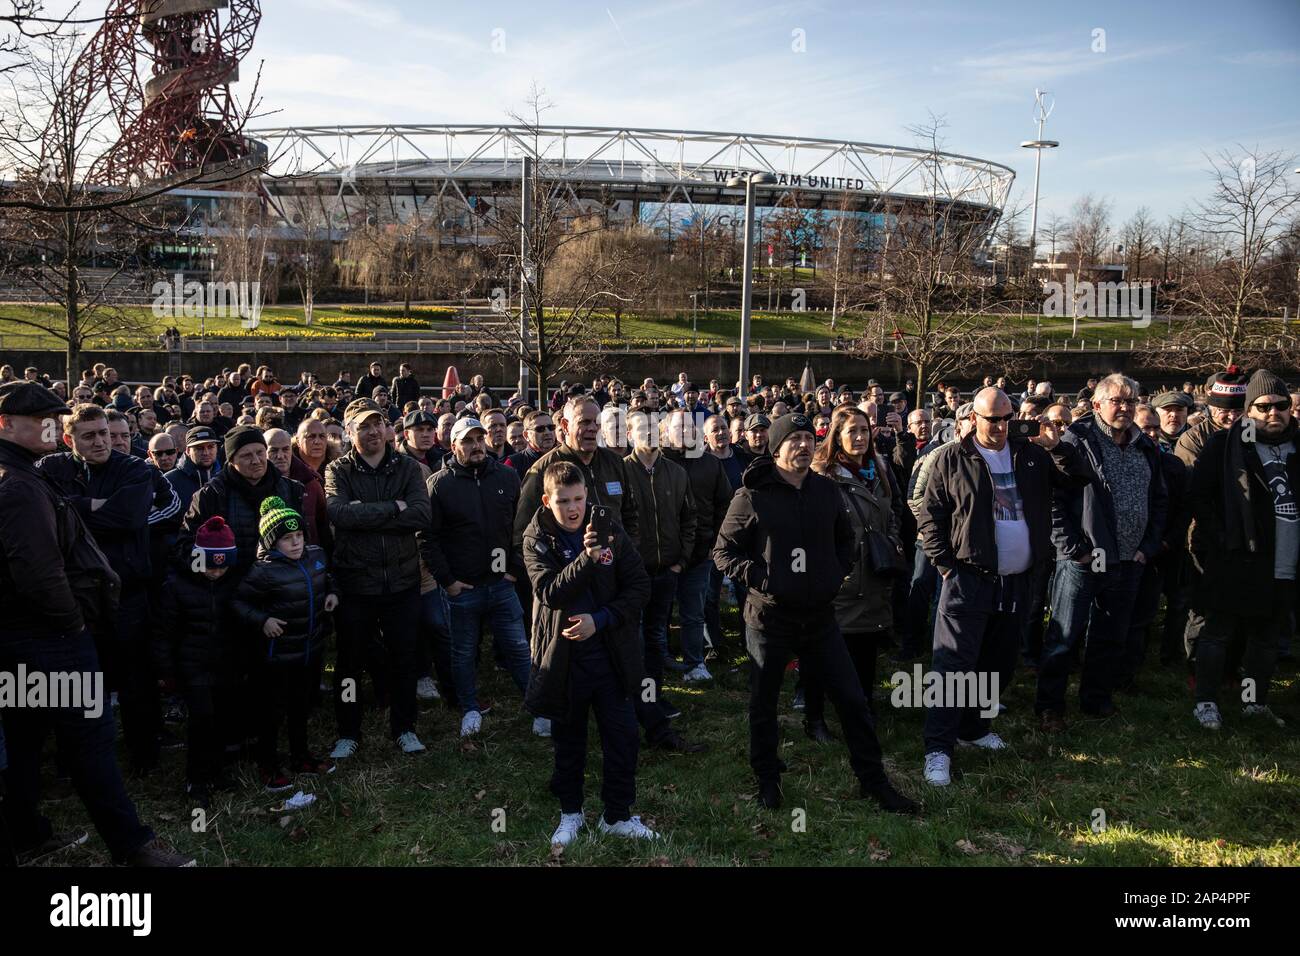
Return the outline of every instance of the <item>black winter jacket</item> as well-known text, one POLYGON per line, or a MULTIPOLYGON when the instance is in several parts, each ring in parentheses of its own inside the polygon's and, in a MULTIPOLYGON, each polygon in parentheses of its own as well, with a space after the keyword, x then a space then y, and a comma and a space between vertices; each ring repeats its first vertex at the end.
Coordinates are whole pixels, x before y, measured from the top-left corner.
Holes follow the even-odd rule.
POLYGON ((644 564, 651 575, 655 575, 675 565, 686 566, 694 553, 696 517, 689 477, 683 468, 661 454, 657 456, 652 469, 648 472, 634 452, 625 457, 630 490, 635 498, 640 526, 638 546, 644 564))
MULTIPOLYGON (((626 696, 640 694, 644 668, 639 631, 640 612, 650 597, 650 580, 633 541, 616 525, 609 560, 593 561, 584 550, 572 560, 565 559, 557 541, 558 527, 549 511, 538 510, 524 532, 524 558, 534 597, 530 676, 524 705, 537 716, 559 719, 566 717, 570 707, 568 688, 569 668, 574 642, 561 633, 569 625, 570 610, 578 598, 589 595, 597 610, 608 609, 612 622, 593 639, 603 640, 626 696)), ((590 506, 583 527, 590 523, 590 506)))
POLYGON ((221 464, 216 460, 211 468, 201 470, 189 457, 184 457, 178 466, 165 473, 163 477, 173 488, 179 498, 179 511, 173 522, 169 522, 173 531, 178 531, 196 492, 221 471, 221 464))
POLYGON ((693 550, 687 562, 688 569, 695 567, 711 558, 718 531, 733 496, 733 490, 721 460, 706 451, 697 457, 688 456, 683 450, 665 449, 662 455, 684 468, 690 481, 695 508, 696 523, 693 550))
MULTIPOLYGON (((976 448, 974 433, 955 443, 949 443, 930 453, 933 461, 918 519, 923 550, 942 575, 952 571, 958 563, 972 565, 982 573, 997 574, 998 556, 995 537, 993 485, 989 469, 976 448)), ((1017 485, 1029 534, 1033 563, 1052 560, 1056 554, 1051 542, 1053 491, 1074 489, 1076 495, 1092 478, 1091 469, 1075 447, 1060 441, 1050 452, 1026 439, 1009 440, 1017 485)))
POLYGON ((421 395, 420 385, 414 375, 404 376, 398 375, 392 379, 389 392, 392 404, 400 410, 408 401, 418 401, 421 395))
POLYGON ((442 469, 428 477, 427 490, 431 508, 431 521, 419 534, 421 555, 425 565, 444 589, 457 581, 477 586, 497 582, 508 572, 518 580, 523 578, 526 569, 511 545, 519 492, 519 480, 514 470, 488 456, 480 466, 472 468, 459 463, 454 456, 448 456, 442 469))
POLYGON ((778 475, 771 457, 760 457, 745 471, 742 486, 730 503, 713 551, 714 561, 722 572, 749 588, 744 615, 747 624, 761 631, 788 638, 819 637, 834 621, 834 601, 853 565, 854 534, 840 490, 834 480, 811 471, 798 489, 778 475))
POLYGON ((264 499, 273 495, 279 497, 293 510, 303 513, 304 489, 300 483, 280 475, 276 468, 268 464, 265 474, 255 486, 251 484, 232 468, 225 468, 195 494, 178 533, 175 554, 177 562, 188 568, 191 561, 197 529, 213 515, 220 515, 231 528, 236 540, 237 553, 235 567, 225 576, 240 580, 254 562, 259 544, 260 505, 264 499))
POLYGON ((159 606, 153 621, 153 657, 160 674, 174 677, 185 686, 215 686, 234 682, 247 655, 242 653, 231 625, 228 606, 238 583, 231 570, 214 581, 201 573, 191 571, 187 565, 175 568, 161 592, 159 606))
POLYGON ((590 464, 584 464, 575 452, 566 445, 559 445, 535 461, 522 485, 516 517, 514 539, 517 547, 521 546, 524 531, 541 505, 543 472, 553 463, 566 460, 577 466, 584 476, 589 502, 611 506, 620 524, 634 543, 638 541, 640 531, 636 501, 631 492, 626 461, 616 452, 608 448, 596 447, 590 464))
POLYGON ((279 665, 304 665, 319 658, 324 646, 324 602, 333 589, 324 550, 317 545, 306 546, 300 560, 292 561, 278 551, 259 547, 256 561, 236 590, 231 603, 232 615, 240 626, 240 641, 252 641, 255 651, 252 659, 279 665), (280 637, 266 638, 262 628, 272 616, 285 622, 280 637))
POLYGON ((378 595, 395 593, 418 587, 420 580, 420 560, 415 533, 428 527, 431 516, 430 500, 418 462, 389 448, 376 468, 371 468, 355 449, 326 466, 325 487, 328 514, 335 531, 333 570, 342 594, 378 595), (406 509, 400 510, 396 501, 405 501, 406 509))

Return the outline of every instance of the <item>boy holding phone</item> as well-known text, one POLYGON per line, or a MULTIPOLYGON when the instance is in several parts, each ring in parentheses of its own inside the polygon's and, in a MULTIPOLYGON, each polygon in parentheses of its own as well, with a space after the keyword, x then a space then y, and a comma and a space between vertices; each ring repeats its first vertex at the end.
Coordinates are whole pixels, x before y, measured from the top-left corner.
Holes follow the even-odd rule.
POLYGON ((600 517, 589 503, 582 471, 571 462, 559 461, 548 466, 542 474, 542 504, 523 534, 523 554, 536 601, 531 642, 532 665, 524 703, 534 715, 551 719, 555 766, 550 787, 561 803, 561 820, 550 842, 563 846, 572 842, 584 826, 583 791, 589 711, 595 709, 602 747, 602 798, 605 805, 598 831, 635 839, 657 839, 659 835, 631 814, 640 737, 633 701, 642 688, 643 667, 639 633, 640 612, 649 597, 650 581, 635 545, 606 509, 600 517))

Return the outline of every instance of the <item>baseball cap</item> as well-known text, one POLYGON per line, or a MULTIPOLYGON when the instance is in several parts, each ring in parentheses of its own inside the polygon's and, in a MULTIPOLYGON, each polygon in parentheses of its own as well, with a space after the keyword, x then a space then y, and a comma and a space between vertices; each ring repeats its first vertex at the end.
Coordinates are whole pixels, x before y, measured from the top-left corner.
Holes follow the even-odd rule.
POLYGON ((377 404, 373 400, 366 398, 357 398, 347 405, 344 415, 344 424, 359 423, 371 415, 377 415, 383 418, 383 413, 377 404))
POLYGON ((210 443, 215 444, 219 441, 214 430, 205 426, 197 426, 189 430, 186 436, 185 447, 187 448, 202 444, 210 443))
POLYGON ((458 420, 452 428, 451 437, 452 443, 456 443, 463 437, 471 431, 476 429, 482 431, 486 434, 486 429, 478 419, 466 417, 458 420))
POLYGON ((750 414, 745 420, 744 427, 745 430, 751 430, 757 428, 770 428, 772 424, 771 420, 765 415, 758 413, 750 414))
POLYGON ((69 414, 71 409, 52 391, 37 383, 36 382, 12 382, 0 387, 0 414, 17 416, 34 417, 53 414, 69 414))
POLYGON ((430 413, 421 409, 417 409, 410 412, 402 418, 402 425, 403 429, 410 429, 422 425, 437 426, 437 417, 430 413))

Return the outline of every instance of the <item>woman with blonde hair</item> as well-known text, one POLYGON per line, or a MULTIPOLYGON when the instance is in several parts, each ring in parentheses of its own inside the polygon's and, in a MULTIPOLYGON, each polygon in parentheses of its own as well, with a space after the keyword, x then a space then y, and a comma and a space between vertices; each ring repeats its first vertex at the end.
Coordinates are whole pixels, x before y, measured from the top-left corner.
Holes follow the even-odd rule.
MULTIPOLYGON (((903 570, 903 553, 898 534, 898 521, 894 512, 888 465, 875 449, 870 418, 860 407, 842 404, 833 411, 825 437, 815 451, 811 468, 837 482, 854 532, 855 560, 851 573, 846 577, 834 603, 836 618, 869 704, 876 684, 876 659, 881 647, 889 642, 892 629, 892 578, 903 570)), ((820 743, 831 737, 824 721, 824 696, 818 686, 806 686, 805 731, 820 743)))

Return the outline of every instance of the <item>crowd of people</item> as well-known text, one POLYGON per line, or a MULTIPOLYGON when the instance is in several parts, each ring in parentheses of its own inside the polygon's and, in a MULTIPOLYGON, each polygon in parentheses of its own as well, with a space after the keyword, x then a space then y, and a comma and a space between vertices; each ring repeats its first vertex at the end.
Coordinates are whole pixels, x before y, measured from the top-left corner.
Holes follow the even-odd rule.
MULTIPOLYGON (((555 753, 550 787, 561 808, 552 843, 569 844, 586 826, 583 786, 589 717, 595 711, 603 757, 599 833, 634 839, 659 838, 634 812, 640 748, 701 755, 707 748, 680 731, 669 682, 708 689, 720 664, 748 657, 750 762, 762 806, 782 805, 779 708, 790 661, 798 661, 794 703, 809 738, 827 745, 838 739, 824 712, 829 697, 863 797, 890 813, 920 810, 885 774, 878 731, 879 660, 927 665, 948 689, 975 675, 1036 682, 1034 709, 1043 733, 1063 733, 1072 706, 1088 718, 1111 718, 1144 667, 1184 669, 1194 700, 1184 716, 1211 733, 1236 720, 1283 724, 1268 704, 1271 679, 1294 630, 1300 527, 1294 393, 1276 373, 1227 368, 1200 384, 1149 390, 1121 372, 1094 379, 1069 396, 1042 380, 1020 390, 992 375, 973 389, 941 384, 934 393, 796 382, 627 383, 610 376, 561 385, 540 405, 482 382, 425 389, 405 363, 390 380, 376 361, 354 382, 346 370, 328 385, 306 370, 290 383, 248 366, 132 387, 98 364, 70 389, 33 368, 0 372, 0 672, 103 673, 113 702, 96 716, 72 706, 3 709, 0 860, 26 862, 86 839, 87 832, 56 833, 39 808, 50 731, 56 775, 68 778, 116 862, 148 866, 190 865, 139 819, 116 756, 118 734, 132 774, 154 772, 163 747, 186 748, 186 801, 204 808, 247 760, 268 792, 288 791, 300 776, 342 772, 363 746, 364 708, 386 711, 389 741, 404 756, 423 753, 421 704, 448 707, 469 739, 521 705, 555 753), (488 702, 478 688, 484 631, 520 702, 488 702), (333 709, 333 743, 309 740, 310 714, 328 699, 333 709), (743 621, 739 637, 723 632, 721 607, 734 601, 743 621), (1077 704, 1067 693, 1077 668, 1077 704)), ((966 694, 926 701, 924 782, 948 787, 959 749, 1007 750, 993 712, 966 694)))

